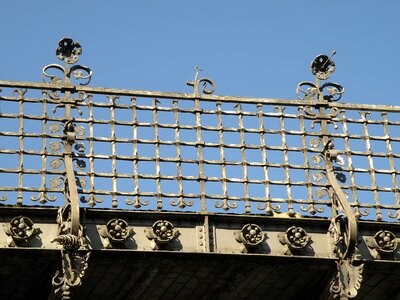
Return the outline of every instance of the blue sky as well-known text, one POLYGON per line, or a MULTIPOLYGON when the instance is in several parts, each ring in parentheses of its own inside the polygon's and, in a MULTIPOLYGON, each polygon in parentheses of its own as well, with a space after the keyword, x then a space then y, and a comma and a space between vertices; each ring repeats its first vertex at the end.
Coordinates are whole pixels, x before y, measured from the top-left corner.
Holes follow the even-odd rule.
POLYGON ((0 23, 2 46, 0 50, 0 79, 27 81, 41 81, 41 68, 48 63, 58 62, 54 54, 57 43, 62 37, 68 36, 80 42, 84 52, 79 62, 90 67, 95 71, 91 86, 99 86, 184 92, 191 92, 184 82, 193 77, 193 66, 198 65, 205 71, 201 74, 214 80, 217 86, 215 94, 258 97, 294 99, 297 82, 314 79, 309 70, 310 61, 320 53, 330 54, 335 48, 337 70, 331 79, 343 85, 347 89, 342 102, 359 103, 375 103, 396 105, 398 101, 397 89, 400 79, 397 71, 400 67, 399 3, 395 1, 338 1, 140 1, 68 1, 63 4, 57 1, 3 1, 0 23))

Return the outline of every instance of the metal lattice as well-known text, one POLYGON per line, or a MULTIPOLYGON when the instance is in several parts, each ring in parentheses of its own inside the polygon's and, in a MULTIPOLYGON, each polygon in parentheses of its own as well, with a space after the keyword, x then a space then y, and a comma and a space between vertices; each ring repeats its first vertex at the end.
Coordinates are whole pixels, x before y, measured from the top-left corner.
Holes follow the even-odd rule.
MULTIPOLYGON (((291 217, 296 214, 330 216, 329 185, 324 175, 325 168, 317 156, 323 152, 321 140, 332 139, 335 143, 335 148, 344 159, 342 167, 336 167, 336 174, 357 216, 382 220, 399 217, 399 189, 397 181, 400 165, 400 107, 355 105, 332 102, 333 96, 342 94, 344 90, 337 83, 330 87, 336 89, 320 101, 313 99, 324 87, 306 82, 298 87, 309 86, 304 100, 286 100, 227 97, 212 95, 214 85, 211 80, 204 78, 199 79, 196 71, 196 79, 188 83, 194 86, 194 94, 184 94, 95 88, 76 85, 63 85, 52 75, 50 83, 30 83, 1 81, 1 147, 0 151, 1 201, 11 205, 61 205, 63 189, 62 133, 65 117, 62 108, 68 92, 77 136, 74 159, 81 206, 130 209, 175 210, 202 212, 225 212, 253 214, 288 212, 291 217), (200 82, 212 85, 212 90, 203 89, 204 95, 198 92, 200 82)), ((76 78, 89 78, 77 73, 76 78)))

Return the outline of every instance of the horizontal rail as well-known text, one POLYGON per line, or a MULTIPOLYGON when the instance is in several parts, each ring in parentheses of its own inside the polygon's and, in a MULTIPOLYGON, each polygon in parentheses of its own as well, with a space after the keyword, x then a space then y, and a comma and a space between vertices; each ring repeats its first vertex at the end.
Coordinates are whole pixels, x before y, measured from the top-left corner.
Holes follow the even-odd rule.
MULTIPOLYGON (((42 90, 47 90, 70 91, 75 93, 80 92, 84 92, 94 94, 117 95, 121 96, 144 97, 151 97, 170 99, 178 98, 183 100, 186 99, 191 100, 198 99, 206 101, 236 102, 243 103, 255 103, 284 105, 291 106, 308 106, 306 105, 315 106, 322 105, 313 100, 292 100, 273 98, 241 97, 239 96, 227 96, 209 95, 203 94, 197 95, 185 93, 136 90, 95 87, 76 85, 64 85, 58 84, 11 81, 0 80, 0 87, 17 88, 25 88, 42 90)), ((343 109, 347 109, 379 111, 385 111, 400 112, 400 106, 361 104, 357 104, 334 102, 327 104, 330 107, 334 107, 343 109)))

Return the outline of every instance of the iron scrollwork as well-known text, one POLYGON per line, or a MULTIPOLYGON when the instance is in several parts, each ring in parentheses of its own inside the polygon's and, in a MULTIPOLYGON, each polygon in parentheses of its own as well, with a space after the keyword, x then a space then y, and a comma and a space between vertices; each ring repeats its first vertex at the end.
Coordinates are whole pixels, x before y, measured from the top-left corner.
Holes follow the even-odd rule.
POLYGON ((230 202, 227 197, 223 197, 223 199, 215 203, 215 207, 217 208, 221 208, 226 211, 228 211, 230 209, 234 209, 238 207, 238 206, 237 202, 230 202))
POLYGON ((188 206, 193 206, 193 201, 191 200, 185 200, 184 197, 179 197, 175 202, 173 198, 172 200, 171 198, 170 203, 172 206, 177 206, 182 209, 183 209, 188 206))
POLYGON ((330 196, 332 206, 335 215, 332 219, 328 232, 331 242, 332 251, 340 258, 337 264, 337 272, 330 285, 330 291, 334 297, 348 298, 352 298, 356 297, 362 281, 363 264, 355 265, 353 261, 356 250, 358 230, 357 220, 344 192, 341 188, 338 181, 343 182, 343 178, 344 174, 339 173, 335 174, 333 163, 334 162, 340 165, 344 165, 344 160, 334 148, 333 140, 329 139, 323 144, 322 139, 314 139, 310 142, 313 148, 323 145, 322 153, 314 155, 312 158, 313 164, 319 164, 323 162, 325 165, 325 171, 316 171, 313 175, 314 180, 318 182, 325 179, 327 180, 331 188, 325 187, 320 187, 317 191, 317 197, 330 196))
POLYGON ((302 82, 298 84, 297 90, 298 98, 302 100, 313 100, 317 95, 317 97, 321 94, 323 95, 323 99, 331 102, 335 102, 340 100, 344 91, 344 87, 336 83, 329 82, 319 86, 311 82, 302 82), (299 95, 304 93, 304 98, 299 95))
MULTIPOLYGON (((71 299, 71 288, 81 285, 86 270, 88 266, 88 261, 90 256, 90 252, 82 251, 81 249, 84 244, 83 227, 79 224, 79 220, 73 219, 72 216, 74 213, 70 206, 73 205, 69 202, 63 207, 59 207, 57 222, 59 226, 59 234, 50 242, 55 242, 62 246, 61 255, 62 262, 61 269, 57 271, 53 278, 52 282, 54 289, 54 293, 59 295, 61 299, 66 300, 71 299), (78 228, 78 234, 73 234, 73 223, 75 226, 77 222, 78 228)), ((68 189, 68 186, 65 182, 65 189, 68 189)), ((79 207, 78 210, 78 216, 74 216, 79 218, 79 207)))
POLYGON ((332 218, 329 230, 329 234, 333 243, 334 251, 339 258, 337 265, 337 274, 331 283, 330 290, 335 297, 343 297, 352 298, 356 297, 361 284, 362 278, 363 264, 355 265, 353 261, 356 250, 358 231, 357 219, 347 199, 346 195, 341 188, 337 180, 337 177, 334 172, 333 162, 341 162, 337 150, 334 149, 334 144, 332 140, 328 140, 324 148, 324 152, 326 172, 327 179, 333 190, 331 195, 332 206, 337 215, 332 218))
POLYGON ((309 105, 304 107, 304 114, 312 120, 311 127, 313 129, 316 123, 320 123, 322 128, 323 126, 326 131, 326 125, 330 123, 333 124, 334 128, 338 130, 338 125, 333 119, 339 115, 339 111, 337 108, 329 106, 329 102, 338 101, 340 100, 345 90, 341 85, 333 82, 328 82, 321 84, 321 80, 327 80, 332 75, 335 70, 335 64, 332 59, 332 56, 336 54, 335 50, 330 57, 323 55, 317 56, 311 63, 311 73, 316 76, 316 82, 314 83, 306 81, 299 83, 296 89, 297 96, 301 100, 314 100, 318 101, 318 105, 314 106, 318 109, 318 112, 314 112, 314 107, 309 105))
POLYGON ((212 94, 215 90, 215 86, 214 82, 210 79, 206 78, 199 78, 199 71, 203 71, 197 66, 195 66, 195 76, 194 80, 187 81, 187 85, 192 86, 193 86, 194 90, 194 95, 196 96, 200 95, 199 88, 200 83, 202 83, 202 92, 205 94, 212 94), (207 88, 208 84, 211 87, 207 88))
POLYGON ((321 85, 319 80, 326 80, 332 75, 335 70, 335 64, 332 58, 336 53, 336 51, 333 51, 332 55, 328 57, 327 55, 319 55, 312 61, 311 66, 311 70, 312 74, 316 76, 316 84, 308 81, 300 82, 297 87, 296 90, 297 95, 300 100, 322 100, 331 102, 334 101, 339 101, 345 91, 343 86, 333 82, 327 82, 321 85))
MULTIPOLYGON (((54 292, 60 295, 61 299, 70 299, 71 292, 71 288, 80 285, 83 277, 88 266, 88 261, 90 252, 86 252, 81 249, 84 245, 84 237, 83 228, 80 223, 78 187, 77 182, 81 182, 75 177, 74 164, 74 160, 76 166, 80 168, 84 167, 84 162, 78 159, 73 151, 74 149, 81 153, 84 148, 79 144, 75 144, 77 135, 81 135, 84 133, 83 129, 74 124, 74 119, 71 114, 71 109, 77 109, 79 114, 83 113, 77 108, 77 103, 82 101, 86 98, 86 94, 80 92, 76 98, 71 98, 71 91, 73 91, 73 85, 71 85, 71 75, 76 79, 86 79, 88 84, 92 76, 92 71, 87 67, 79 65, 69 66, 77 62, 82 51, 80 44, 69 38, 65 38, 60 41, 56 53, 57 57, 61 60, 65 62, 65 68, 57 64, 51 64, 44 67, 42 74, 43 79, 49 78, 52 85, 62 85, 66 87, 63 98, 54 90, 48 92, 49 97, 53 100, 59 100, 53 109, 53 114, 56 113, 57 108, 64 108, 64 114, 62 144, 63 148, 62 159, 57 158, 49 164, 54 168, 60 168, 63 163, 65 170, 63 178, 65 203, 58 211, 57 223, 59 227, 58 236, 51 241, 58 243, 62 248, 61 252, 62 262, 61 270, 57 271, 53 279, 54 292), (46 72, 50 69, 61 70, 64 76, 63 80, 46 72)), ((52 125, 50 130, 56 132, 60 130, 60 125, 52 125)), ((52 149, 56 151, 61 150, 61 144, 53 144, 52 149)), ((57 179, 52 181, 53 184, 59 186, 61 181, 57 179)))
POLYGON ((66 66, 64 67, 58 64, 50 64, 45 66, 42 71, 42 77, 45 82, 46 77, 50 79, 51 83, 61 83, 61 78, 55 76, 47 73, 46 71, 50 69, 55 69, 62 72, 64 76, 64 83, 70 84, 71 75, 76 79, 83 79, 87 81, 80 85, 88 85, 92 77, 92 70, 86 66, 78 65, 74 65, 70 67, 70 64, 74 64, 78 61, 79 57, 82 53, 82 49, 79 43, 74 41, 70 38, 64 38, 59 42, 59 46, 56 50, 56 54, 59 59, 60 60, 65 62, 66 66), (86 75, 83 74, 86 73, 86 75))
POLYGON ((332 251, 338 258, 337 265, 337 272, 335 277, 331 283, 330 290, 334 297, 349 298, 354 298, 357 294, 362 278, 363 264, 356 266, 353 262, 356 250, 358 230, 357 219, 348 201, 347 196, 343 191, 339 183, 346 180, 344 174, 334 172, 338 169, 333 166, 333 162, 343 166, 344 160, 338 155, 338 151, 334 149, 334 145, 333 140, 329 138, 328 124, 332 123, 335 129, 339 128, 333 119, 339 115, 339 110, 330 106, 329 102, 340 100, 344 92, 344 88, 340 85, 332 82, 328 82, 321 84, 321 80, 326 80, 332 75, 336 68, 335 64, 331 58, 337 53, 334 51, 331 56, 323 55, 317 56, 311 63, 311 73, 316 76, 316 82, 303 82, 299 83, 296 90, 298 98, 302 100, 314 100, 318 101, 315 106, 308 105, 304 107, 304 112, 306 116, 312 120, 311 128, 314 128, 315 123, 319 123, 321 130, 321 137, 317 139, 312 139, 311 144, 313 148, 322 147, 321 153, 316 154, 312 158, 313 163, 317 165, 323 162, 325 165, 325 170, 316 170, 313 175, 314 181, 319 182, 326 179, 328 185, 319 187, 317 191, 317 197, 321 198, 327 196, 330 198, 333 214, 328 232, 331 243, 332 251), (319 111, 314 113, 314 108, 319 111))
POLYGON ((339 262, 337 262, 337 273, 332 282, 330 287, 330 291, 335 297, 339 297, 341 299, 355 298, 356 297, 361 286, 361 283, 363 278, 362 274, 364 265, 355 266, 351 260, 342 260, 339 262))
POLYGON ((54 277, 53 276, 52 284, 54 288, 54 294, 61 294, 61 299, 66 300, 71 300, 71 288, 79 286, 82 284, 82 279, 88 266, 90 251, 85 254, 81 254, 77 252, 71 252, 67 255, 62 255, 62 271, 57 271, 54 277))
MULTIPOLYGON (((324 211, 324 207, 315 205, 315 204, 311 199, 310 203, 306 205, 302 205, 301 204, 300 209, 305 212, 308 212, 313 215, 317 213, 323 213, 324 211)), ((315 171, 312 175, 313 180, 318 183, 326 179, 326 175, 324 171, 315 171)), ((317 154, 312 156, 312 160, 313 164, 317 165, 322 163, 324 161, 324 157, 321 154, 317 154)), ((320 138, 314 138, 310 140, 310 147, 316 149, 322 145, 322 142, 320 138)), ((322 198, 328 194, 326 188, 324 187, 319 187, 316 191, 316 195, 318 198, 322 198)))
POLYGON ((142 206, 146 206, 150 203, 149 202, 148 200, 142 200, 138 195, 134 196, 134 200, 133 201, 128 198, 127 200, 126 198, 126 204, 128 205, 132 205, 136 208, 141 208, 142 206))
POLYGON ((37 201, 41 203, 42 204, 44 204, 48 202, 56 202, 54 201, 58 198, 55 196, 51 196, 46 193, 47 192, 42 191, 36 196, 31 196, 31 200, 35 202, 37 201))
POLYGON ((334 144, 332 140, 328 140, 324 148, 326 175, 329 183, 333 189, 332 206, 335 211, 339 214, 332 219, 331 232, 335 235, 340 235, 341 227, 345 229, 344 236, 336 239, 335 244, 340 243, 344 243, 343 247, 339 247, 336 248, 338 256, 344 259, 348 258, 353 255, 356 247, 358 230, 357 220, 344 192, 339 185, 337 176, 334 172, 333 162, 336 162, 340 164, 343 162, 339 155, 337 150, 334 149, 334 144), (343 248, 343 251, 339 250, 343 248))

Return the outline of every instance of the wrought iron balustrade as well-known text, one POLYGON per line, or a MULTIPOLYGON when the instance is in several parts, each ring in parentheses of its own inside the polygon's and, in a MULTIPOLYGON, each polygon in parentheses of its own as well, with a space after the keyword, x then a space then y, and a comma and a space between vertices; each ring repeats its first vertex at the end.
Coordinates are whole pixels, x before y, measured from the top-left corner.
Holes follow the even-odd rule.
MULTIPOLYGON (((195 67, 195 79, 186 83, 193 88, 193 93, 174 93, 89 87, 92 69, 76 64, 82 51, 80 44, 68 38, 60 41, 56 54, 66 65, 51 64, 44 67, 42 73, 45 83, 0 81, 0 208, 11 207, 13 215, 22 206, 59 207, 56 220, 57 234, 50 229, 45 235, 26 215, 14 216, 3 225, 8 247, 37 247, 41 242, 29 240, 34 236, 52 235, 47 244, 57 242, 62 250, 62 266, 53 278, 53 293, 64 299, 70 299, 70 289, 81 284, 92 250, 127 248, 132 251, 148 251, 148 243, 151 250, 175 251, 183 247, 178 237, 183 236, 184 251, 199 253, 235 253, 240 243, 240 255, 251 253, 332 259, 337 262, 337 270, 330 284, 330 292, 341 299, 356 298, 363 276, 363 261, 377 259, 398 260, 398 240, 393 229, 400 218, 399 178, 400 174, 400 107, 377 105, 358 105, 339 102, 345 89, 337 83, 325 82, 336 69, 331 56, 320 55, 311 63, 311 70, 317 81, 298 83, 296 100, 234 97, 213 95, 215 83, 207 78, 199 78, 199 68, 195 67), (86 222, 80 208, 108 208, 107 212, 90 209, 93 216, 114 214, 103 224, 97 219, 86 222), (362 234, 358 230, 358 219, 382 221, 377 223, 363 222, 362 234), (129 221, 140 215, 144 220, 136 220, 132 227, 121 215, 129 216, 129 221), (280 224, 263 229, 277 220, 269 217, 286 217, 280 224), (156 215, 172 217, 174 222, 164 219, 152 220, 156 215), (232 219, 223 214, 241 214, 232 219), (288 218, 302 218, 297 223, 288 218), (309 226, 311 234, 306 231, 302 226, 309 226), (133 211, 149 211, 134 215, 133 211), (271 247, 264 241, 270 238, 271 247)), ((30 215, 38 212, 29 208, 20 210, 30 215)))
POLYGON ((1 147, 0 151, 1 199, 7 205, 62 205, 64 185, 61 177, 64 173, 62 136, 65 119, 62 106, 70 103, 76 134, 74 161, 81 206, 128 209, 175 210, 202 212, 222 212, 246 214, 262 214, 287 213, 291 216, 297 214, 329 217, 331 202, 326 191, 329 186, 324 174, 325 166, 317 156, 323 152, 323 145, 317 140, 323 137, 335 140, 335 148, 344 159, 342 166, 334 168, 336 175, 357 217, 389 221, 399 217, 400 204, 398 183, 400 155, 400 107, 358 105, 310 99, 302 100, 284 100, 229 97, 198 93, 199 80, 196 74, 196 93, 189 94, 107 89, 61 83, 53 75, 51 83, 32 83, 1 81, 1 147), (326 122, 326 128, 322 128, 321 122, 326 122))

